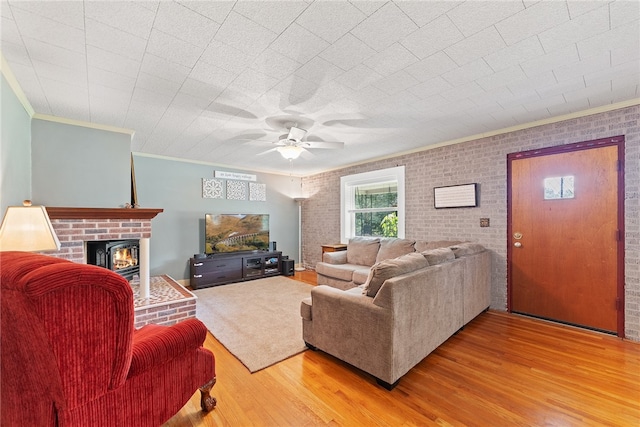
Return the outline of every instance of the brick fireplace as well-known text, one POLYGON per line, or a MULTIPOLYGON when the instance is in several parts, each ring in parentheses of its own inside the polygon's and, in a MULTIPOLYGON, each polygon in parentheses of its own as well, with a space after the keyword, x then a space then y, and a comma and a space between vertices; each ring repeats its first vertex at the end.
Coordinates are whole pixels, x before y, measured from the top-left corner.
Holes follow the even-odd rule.
POLYGON ((71 208, 47 207, 46 209, 61 244, 61 251, 49 253, 50 255, 71 260, 80 263, 86 263, 86 241, 110 240, 147 239, 151 237, 151 220, 164 209, 136 209, 114 208, 71 208))
POLYGON ((151 220, 164 209, 93 208, 58 207, 45 207, 61 245, 60 251, 47 251, 47 255, 66 259, 79 263, 87 263, 87 241, 140 240, 141 245, 140 270, 140 281, 131 281, 134 293, 135 315, 135 326, 139 327, 149 323, 169 325, 191 317, 195 317, 196 297, 168 276, 149 277, 148 252, 148 242, 151 236, 151 220), (151 295, 145 295, 144 288, 150 289, 151 295))

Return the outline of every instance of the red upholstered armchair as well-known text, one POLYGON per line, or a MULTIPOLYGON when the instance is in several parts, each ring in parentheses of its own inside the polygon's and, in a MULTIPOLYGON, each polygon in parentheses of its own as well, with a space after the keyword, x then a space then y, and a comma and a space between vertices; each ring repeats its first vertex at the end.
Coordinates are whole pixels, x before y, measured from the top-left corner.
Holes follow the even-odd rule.
POLYGON ((201 322, 192 318, 170 327, 150 325, 134 331, 133 290, 124 278, 104 268, 80 264, 42 255, 18 252, 1 252, 0 256, 1 300, 1 426, 158 426, 180 410, 199 387, 202 393, 201 405, 204 411, 210 411, 217 402, 208 394, 215 381, 215 361, 212 353, 202 347, 207 330, 201 322))

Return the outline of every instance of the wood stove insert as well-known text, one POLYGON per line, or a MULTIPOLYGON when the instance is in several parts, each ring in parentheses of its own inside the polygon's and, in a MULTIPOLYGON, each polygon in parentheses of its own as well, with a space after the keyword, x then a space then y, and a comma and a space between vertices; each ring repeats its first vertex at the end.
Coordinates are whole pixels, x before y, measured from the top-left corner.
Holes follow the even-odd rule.
POLYGON ((116 241, 91 241, 87 242, 87 263, 107 268, 123 276, 130 281, 135 275, 139 274, 139 240, 118 240, 116 241))

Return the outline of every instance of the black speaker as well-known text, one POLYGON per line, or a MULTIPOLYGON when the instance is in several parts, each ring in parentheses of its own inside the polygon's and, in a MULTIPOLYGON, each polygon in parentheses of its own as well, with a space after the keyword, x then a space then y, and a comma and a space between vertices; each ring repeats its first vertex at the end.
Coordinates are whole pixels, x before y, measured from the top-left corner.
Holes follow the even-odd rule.
POLYGON ((272 252, 277 250, 277 246, 275 241, 271 241, 270 243, 269 241, 269 251, 271 251, 272 252))
POLYGON ((291 259, 283 259, 281 260, 282 264, 282 275, 287 276, 293 276, 295 273, 295 261, 291 259))

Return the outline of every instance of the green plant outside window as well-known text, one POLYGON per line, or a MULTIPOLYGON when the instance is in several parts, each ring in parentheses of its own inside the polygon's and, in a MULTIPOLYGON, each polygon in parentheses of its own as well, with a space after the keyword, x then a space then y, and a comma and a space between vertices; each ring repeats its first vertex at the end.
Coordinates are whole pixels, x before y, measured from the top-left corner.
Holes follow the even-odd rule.
POLYGON ((397 183, 393 182, 385 182, 372 185, 357 186, 355 197, 355 235, 362 236, 397 237, 398 233, 397 201, 398 197, 397 188, 397 183))

